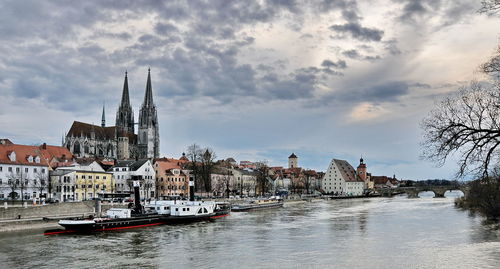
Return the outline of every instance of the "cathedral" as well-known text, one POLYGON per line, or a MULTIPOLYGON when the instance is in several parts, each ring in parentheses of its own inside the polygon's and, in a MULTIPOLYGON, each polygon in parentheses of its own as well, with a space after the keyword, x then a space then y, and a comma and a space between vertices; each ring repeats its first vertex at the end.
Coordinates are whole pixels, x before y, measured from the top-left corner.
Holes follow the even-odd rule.
POLYGON ((120 105, 117 110, 115 126, 106 126, 104 106, 103 108, 101 126, 75 121, 73 123, 63 140, 63 146, 69 149, 71 153, 77 157, 84 158, 89 158, 93 157, 117 159, 121 160, 135 158, 144 159, 159 158, 159 131, 157 114, 157 110, 154 104, 153 99, 150 70, 148 68, 148 74, 144 99, 139 112, 138 133, 135 133, 135 129, 134 114, 130 102, 127 72, 125 74, 122 96, 120 105))

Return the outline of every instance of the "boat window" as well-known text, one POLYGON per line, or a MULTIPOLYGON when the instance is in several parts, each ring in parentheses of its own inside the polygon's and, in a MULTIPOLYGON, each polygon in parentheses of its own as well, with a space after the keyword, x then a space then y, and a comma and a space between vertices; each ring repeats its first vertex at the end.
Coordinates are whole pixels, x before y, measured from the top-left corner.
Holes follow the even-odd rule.
POLYGON ((198 214, 204 213, 202 211, 202 209, 201 207, 198 211, 198 214))
POLYGON ((176 211, 179 211, 178 207, 177 209, 176 207, 176 211))
POLYGON ((183 208, 183 211, 186 211, 186 208, 183 208))
POLYGON ((202 208, 204 209, 204 213, 208 213, 207 209, 206 208, 202 208))

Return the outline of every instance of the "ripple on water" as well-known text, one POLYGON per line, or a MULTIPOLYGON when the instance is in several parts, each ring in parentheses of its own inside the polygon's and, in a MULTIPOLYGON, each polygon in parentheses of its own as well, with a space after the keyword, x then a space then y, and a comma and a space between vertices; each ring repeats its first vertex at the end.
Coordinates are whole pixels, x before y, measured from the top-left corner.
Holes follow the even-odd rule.
POLYGON ((436 199, 429 197, 414 199, 397 197, 391 198, 337 200, 298 204, 274 210, 234 213, 230 216, 212 222, 170 226, 159 226, 89 235, 71 235, 49 236, 29 234, 19 234, 0 237, 0 263, 3 268, 51 268, 63 266, 69 268, 275 268, 492 268, 500 262, 500 238, 498 226, 483 224, 482 220, 453 207, 453 198, 436 199))

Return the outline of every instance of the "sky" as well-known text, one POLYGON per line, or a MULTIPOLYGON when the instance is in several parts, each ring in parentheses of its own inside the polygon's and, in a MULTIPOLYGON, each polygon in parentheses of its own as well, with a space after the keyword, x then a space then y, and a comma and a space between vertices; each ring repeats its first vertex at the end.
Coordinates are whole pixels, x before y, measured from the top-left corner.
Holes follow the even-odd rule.
POLYGON ((420 158, 423 131, 419 124, 440 99, 466 85, 471 79, 482 80, 477 67, 491 56, 500 40, 500 18, 479 14, 480 0, 324 0, 167 1, 109 1, 11 1, 0 2, 0 136, 21 144, 61 144, 61 138, 75 120, 100 125, 103 102, 105 104, 107 125, 114 125, 126 69, 128 73, 130 95, 136 121, 144 97, 148 68, 151 68, 154 101, 158 110, 161 156, 178 157, 192 143, 212 148, 219 159, 232 157, 238 160, 266 161, 273 166, 286 166, 288 157, 293 151, 299 158, 299 166, 324 172, 332 158, 345 159, 356 167, 362 155, 371 174, 393 176, 404 179, 452 178, 457 168, 452 159, 441 168, 420 158))

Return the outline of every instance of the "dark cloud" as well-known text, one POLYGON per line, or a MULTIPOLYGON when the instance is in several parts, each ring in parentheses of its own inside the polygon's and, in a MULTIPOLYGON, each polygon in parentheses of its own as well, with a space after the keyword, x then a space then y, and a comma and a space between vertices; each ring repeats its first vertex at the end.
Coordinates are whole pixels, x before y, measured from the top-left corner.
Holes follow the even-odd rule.
POLYGON ((421 27, 422 23, 427 24, 429 18, 438 16, 440 20, 439 24, 435 30, 439 30, 443 27, 458 23, 464 18, 465 18, 476 13, 480 5, 480 1, 458 0, 393 0, 393 1, 402 5, 401 13, 398 18, 402 22, 421 27))
POLYGON ((356 39, 363 41, 381 41, 382 37, 383 37, 384 31, 374 28, 367 28, 362 26, 358 23, 354 22, 351 22, 340 25, 335 25, 329 26, 330 30, 334 31, 340 34, 347 34, 356 39))
POLYGON ((382 56, 376 55, 377 56, 362 55, 355 49, 350 49, 352 50, 347 50, 342 52, 342 56, 343 55, 351 59, 360 60, 373 61, 380 60, 382 56))
POLYGON ((321 66, 328 68, 338 68, 343 69, 347 68, 347 65, 345 61, 343 60, 339 60, 336 62, 334 62, 330 60, 327 59, 322 62, 321 66))

